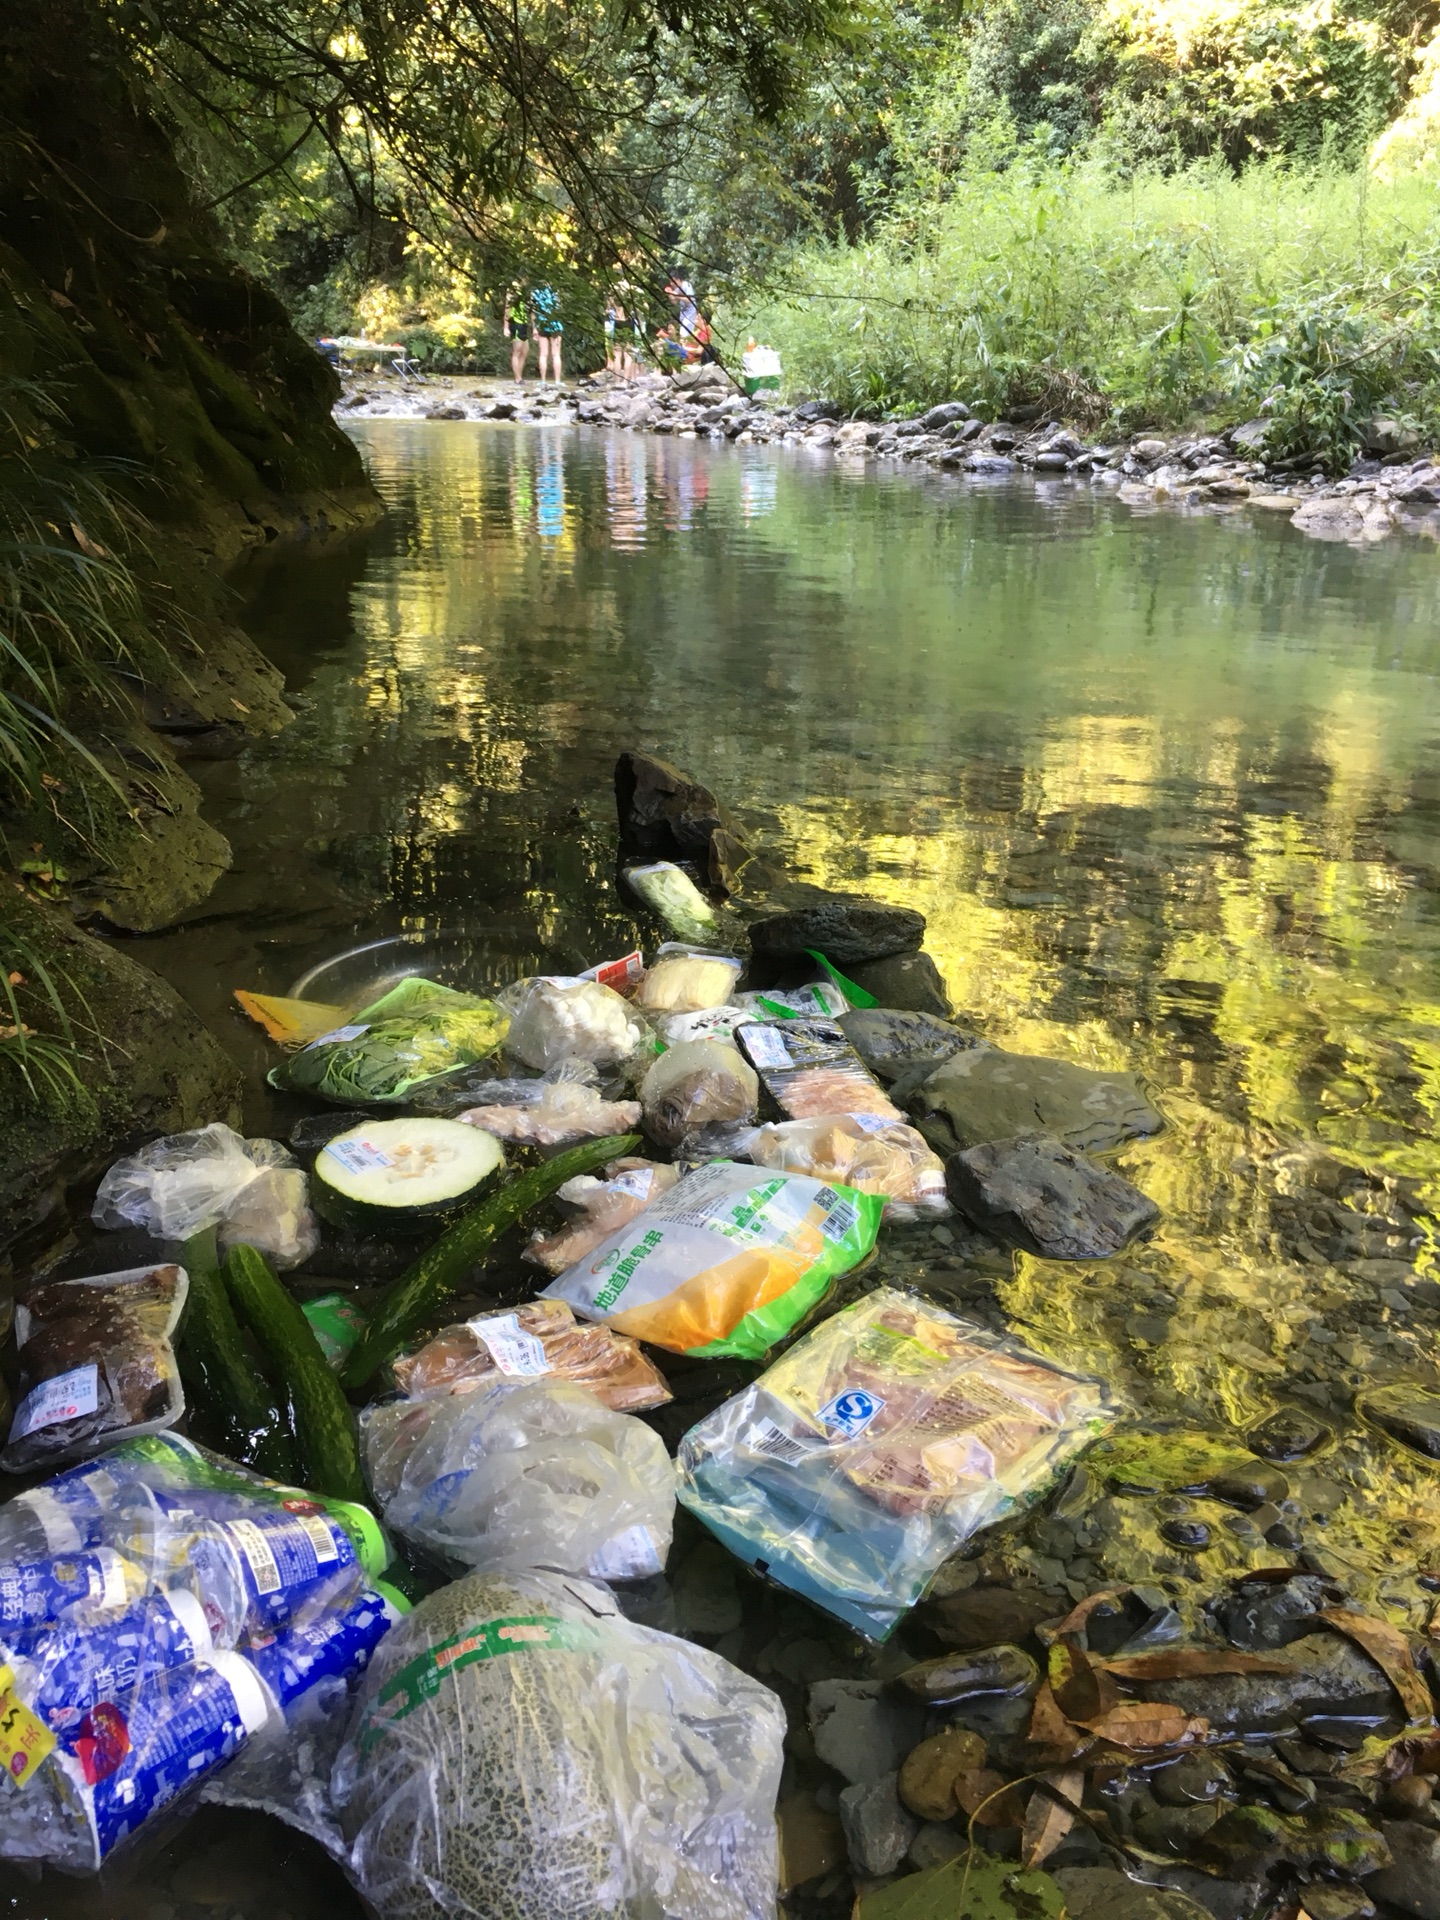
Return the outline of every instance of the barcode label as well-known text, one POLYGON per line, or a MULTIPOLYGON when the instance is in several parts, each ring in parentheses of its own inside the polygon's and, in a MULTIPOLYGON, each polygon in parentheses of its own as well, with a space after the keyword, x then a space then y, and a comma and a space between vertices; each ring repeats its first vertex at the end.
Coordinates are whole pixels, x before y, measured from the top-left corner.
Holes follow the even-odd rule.
POLYGON ((350 1172, 359 1173, 381 1168, 388 1168, 394 1164, 393 1158, 381 1148, 363 1140, 339 1140, 328 1143, 325 1150, 350 1172))
POLYGON ((337 1560, 339 1556, 338 1549, 329 1526, 324 1519, 317 1515, 296 1515, 296 1519, 309 1538, 314 1549, 317 1562, 323 1564, 337 1560))
POLYGON ((327 1045, 345 1042, 358 1038, 368 1031, 368 1023, 360 1024, 344 1025, 320 1036, 308 1044, 305 1050, 310 1050, 327 1045))
POLYGON ((650 1168, 628 1170, 607 1181, 605 1185, 609 1191, 626 1194, 643 1199, 649 1198, 654 1178, 653 1172, 650 1168))
POLYGON ((775 1028, 757 1023, 740 1027, 737 1037, 741 1038, 752 1065, 761 1069, 781 1069, 791 1067, 794 1063, 790 1052, 780 1034, 775 1028))
POLYGON ((816 1196, 816 1205, 821 1210, 820 1229, 823 1236, 835 1242, 843 1240, 856 1224, 859 1217, 858 1208, 833 1189, 821 1186, 816 1196))
POLYGON ((751 1450, 789 1464, 797 1464, 814 1450, 814 1443, 799 1438, 789 1433, 770 1420, 761 1420, 749 1443, 751 1450))
POLYGON ((249 1566, 258 1594, 264 1595, 278 1591, 281 1585, 279 1570, 264 1534, 252 1521, 237 1520, 229 1523, 228 1531, 239 1547, 249 1566))
POLYGON ((512 1314, 476 1317, 468 1323, 470 1329, 487 1350, 496 1368, 504 1375, 526 1377, 542 1375, 551 1371, 542 1341, 519 1327, 517 1316, 512 1314))
POLYGON ((865 1133, 872 1134, 884 1131, 895 1125, 895 1121, 885 1116, 871 1113, 852 1113, 847 1117, 865 1133))

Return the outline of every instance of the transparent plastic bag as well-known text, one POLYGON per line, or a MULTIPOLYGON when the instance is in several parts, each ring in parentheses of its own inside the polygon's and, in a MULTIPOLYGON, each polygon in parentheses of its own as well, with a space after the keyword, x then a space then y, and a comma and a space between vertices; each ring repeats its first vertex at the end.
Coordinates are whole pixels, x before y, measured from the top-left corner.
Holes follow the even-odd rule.
POLYGON ((771 1098, 788 1118, 796 1119, 824 1118, 839 1114, 868 1113, 900 1123, 904 1118, 863 1064, 840 1027, 831 1021, 799 1019, 771 1024, 741 1025, 736 1031, 736 1044, 758 1072, 771 1098))
POLYGON ((746 992, 736 996, 736 1005, 744 1010, 750 1020, 761 1022, 784 1021, 795 1018, 836 1018, 850 1011, 850 1003, 843 990, 828 979, 820 979, 795 989, 746 992))
POLYGON ((660 947, 655 961, 647 971, 632 999, 635 1006, 650 1015, 702 1012, 725 1005, 743 971, 743 962, 737 958, 668 942, 660 947))
POLYGON ((609 1101, 598 1091, 599 1073, 592 1061, 567 1058, 556 1063, 539 1079, 506 1078, 471 1087, 471 1103, 455 1117, 498 1138, 522 1145, 559 1146, 634 1129, 642 1115, 638 1101, 609 1101))
POLYGON ((946 1558, 978 1530, 1040 1494, 1111 1421, 1101 1387, 913 1296, 883 1288, 838 1313, 800 1340, 748 1389, 725 1403, 686 1434, 679 1451, 680 1498, 736 1556, 873 1639, 885 1639, 946 1558))
POLYGON ((464 1394, 372 1405, 360 1417, 367 1476, 390 1528, 452 1569, 516 1569, 534 1567, 610 1580, 638 1579, 661 1571, 670 1547, 675 1501, 673 1466, 658 1435, 631 1415, 613 1413, 584 1389, 566 1382, 500 1382, 464 1394))
POLYGON ((677 1168, 637 1158, 624 1158, 607 1167, 604 1179, 584 1174, 571 1179, 558 1190, 557 1199, 579 1209, 579 1217, 554 1233, 535 1232, 521 1257, 558 1276, 590 1252, 610 1234, 625 1225, 676 1184, 681 1175, 677 1168))
POLYGON ((336 1765, 333 1789, 351 1842, 350 1869, 365 1898, 387 1920, 599 1920, 628 1914, 650 1920, 770 1920, 779 1875, 774 1809, 782 1763, 783 1712, 775 1695, 713 1653, 621 1618, 612 1596, 583 1582, 530 1572, 472 1576, 431 1595, 386 1636, 367 1672, 349 1737, 336 1765))
POLYGON ((652 1026, 666 1048, 672 1048, 691 1041, 710 1039, 732 1042, 734 1033, 739 1026, 753 1021, 757 1017, 736 1003, 690 1013, 654 1014, 650 1016, 652 1026))
POLYGON ((303 1047, 267 1075, 270 1084, 282 1090, 305 1093, 342 1105, 387 1104, 403 1100, 415 1088, 494 1053, 506 1040, 510 1016, 497 1002, 484 997, 458 992, 420 977, 407 978, 340 1026, 303 1047))
POLYGON ((218 1227, 222 1246, 246 1240, 283 1269, 301 1264, 319 1245, 318 1228, 308 1206, 306 1179, 289 1150, 271 1139, 247 1140, 220 1121, 201 1129, 163 1137, 114 1163, 100 1182, 91 1214, 95 1224, 110 1231, 134 1226, 164 1241, 183 1241, 211 1227, 218 1227))
POLYGON ((672 1397, 663 1377, 636 1343, 604 1326, 579 1323, 564 1301, 534 1300, 510 1311, 480 1314, 466 1322, 444 1328, 415 1353, 395 1359, 393 1370, 401 1390, 411 1399, 466 1392, 510 1378, 549 1378, 583 1386, 613 1412, 635 1412, 665 1404, 672 1397))
POLYGON ((719 919, 714 907, 683 869, 672 862, 662 861, 625 868, 624 881, 640 899, 683 939, 703 941, 714 937, 719 927, 719 919))
POLYGON ((753 1069, 730 1041, 716 1037, 680 1043, 667 1049, 648 1067, 639 1088, 646 1133, 664 1148, 679 1149, 704 1128, 729 1125, 754 1117, 759 1099, 759 1082, 753 1069))
POLYGON ((952 1211, 946 1196, 944 1164, 914 1127, 870 1114, 844 1114, 822 1119, 790 1121, 758 1127, 745 1136, 741 1152, 754 1163, 786 1172, 798 1172, 886 1198, 888 1218, 914 1218, 920 1215, 943 1216, 952 1211))
POLYGON ((545 1289, 545 1297, 565 1300, 584 1317, 605 1321, 628 1335, 677 1352, 759 1359, 827 1294, 836 1277, 856 1265, 873 1247, 884 1203, 877 1197, 795 1175, 779 1175, 730 1162, 718 1162, 693 1171, 637 1218, 545 1289))
POLYGON ((569 1059, 587 1060, 601 1067, 626 1065, 655 1043, 645 1022, 621 995, 595 981, 557 977, 529 977, 505 989, 499 999, 512 1017, 506 1050, 522 1063, 540 1071, 569 1059))

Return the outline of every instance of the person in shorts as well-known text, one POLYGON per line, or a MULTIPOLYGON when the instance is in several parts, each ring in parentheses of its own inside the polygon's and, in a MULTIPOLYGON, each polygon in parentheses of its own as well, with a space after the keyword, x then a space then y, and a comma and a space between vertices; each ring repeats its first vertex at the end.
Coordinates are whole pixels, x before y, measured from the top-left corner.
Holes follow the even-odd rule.
POLYGON ((504 337, 511 340, 511 364, 513 378, 516 384, 523 384, 528 356, 531 331, 529 306, 522 288, 512 285, 505 298, 503 328, 504 337))
POLYGON ((560 320, 557 295, 548 285, 532 289, 530 303, 538 345, 539 379, 543 385, 547 377, 547 365, 553 368, 554 383, 559 386, 563 379, 562 352, 563 327, 560 320))

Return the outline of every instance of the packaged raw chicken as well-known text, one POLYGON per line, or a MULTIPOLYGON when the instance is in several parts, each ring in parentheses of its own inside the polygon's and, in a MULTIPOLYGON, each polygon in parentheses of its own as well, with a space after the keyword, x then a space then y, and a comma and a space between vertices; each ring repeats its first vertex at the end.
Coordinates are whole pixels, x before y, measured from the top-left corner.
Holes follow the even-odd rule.
POLYGON ((580 1209, 579 1216, 554 1233, 534 1233, 522 1257, 554 1274, 562 1273, 592 1250, 600 1241, 635 1217, 680 1179, 679 1169, 640 1158, 626 1158, 613 1163, 599 1179, 589 1175, 576 1176, 560 1187, 556 1198, 580 1209))
POLYGON ((758 1359, 819 1304, 838 1275, 857 1265, 872 1249, 884 1204, 879 1198, 796 1175, 777 1174, 731 1162, 716 1162, 693 1172, 546 1289, 546 1298, 565 1300, 585 1317, 606 1321, 618 1330, 675 1352, 758 1359))
POLYGON ((904 1118, 869 1073, 839 1027, 833 1021, 797 1019, 781 1023, 741 1025, 736 1031, 736 1043, 759 1073, 768 1093, 785 1116, 795 1120, 824 1118, 840 1114, 872 1114, 898 1123, 904 1118))
POLYGON ((658 1057, 647 1070, 639 1088, 646 1132, 660 1145, 671 1150, 685 1145, 704 1129, 729 1126, 754 1116, 759 1096, 759 1082, 753 1069, 730 1041, 715 1037, 676 1044, 658 1057))
POLYGON ((634 1342, 602 1325, 580 1324, 564 1301, 541 1299, 507 1312, 480 1314, 467 1322, 446 1327, 416 1353, 396 1359, 392 1368, 400 1388, 412 1399, 467 1392, 505 1378, 553 1377, 585 1387, 614 1412, 633 1412, 665 1404, 672 1397, 662 1375, 634 1342))
POLYGON ((540 1071, 569 1059, 588 1060, 602 1067, 626 1064, 654 1041, 645 1023, 621 995, 595 981, 557 976, 526 978, 505 989, 498 998, 512 1018, 506 1048, 519 1061, 540 1071))
POLYGON ((580 1078, 558 1075, 537 1080, 504 1080, 473 1089, 480 1101, 457 1115, 460 1120, 500 1139, 533 1146, 559 1146, 632 1130, 642 1117, 638 1101, 610 1101, 580 1078))
POLYGON ((648 969, 633 999, 633 1004, 649 1014, 693 1013, 718 1008, 728 1000, 742 972, 744 963, 732 956, 706 952, 675 943, 660 946, 655 963, 648 969))
POLYGON ((946 1196, 944 1164, 914 1127, 866 1113, 837 1115, 815 1120, 795 1120, 756 1128, 744 1141, 744 1155, 757 1164, 788 1172, 798 1172, 881 1196, 890 1203, 886 1214, 903 1218, 921 1212, 943 1215, 951 1210, 946 1196))
POLYGON ((893 1289, 881 1289, 830 1318, 800 1341, 748 1388, 689 1431, 680 1447, 681 1498, 739 1558, 873 1638, 884 1638, 948 1556, 979 1529, 1040 1494, 1111 1419, 1102 1388, 932 1305, 893 1289))

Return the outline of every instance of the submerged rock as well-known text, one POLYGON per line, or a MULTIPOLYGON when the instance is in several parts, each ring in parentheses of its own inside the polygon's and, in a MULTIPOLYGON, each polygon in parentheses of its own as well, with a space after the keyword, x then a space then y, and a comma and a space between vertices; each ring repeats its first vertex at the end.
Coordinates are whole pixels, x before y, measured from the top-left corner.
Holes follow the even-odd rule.
POLYGON ((898 1009, 886 1005, 873 1009, 853 1010, 839 1017, 839 1024, 867 1067, 887 1082, 928 1064, 929 1071, 964 1049, 983 1045, 978 1037, 924 1010, 898 1009))
POLYGON ((895 1770, 923 1733, 924 1710, 910 1700, 885 1698, 878 1682, 825 1680, 814 1683, 808 1693, 808 1721, 817 1757, 853 1784, 873 1781, 895 1770))
POLYGON ((1315 1721, 1379 1722, 1398 1711, 1398 1698, 1381 1668, 1353 1642, 1336 1633, 1324 1630, 1311 1633, 1271 1652, 1278 1672, 1202 1676, 1144 1683, 1139 1690, 1144 1698, 1176 1705, 1191 1716, 1206 1718, 1215 1730, 1238 1733, 1280 1732, 1315 1721))
POLYGON ((975 1731, 954 1725, 923 1741, 908 1754, 898 1774, 898 1793, 905 1806, 921 1820, 938 1822, 953 1818, 958 1810, 955 1788, 958 1776, 984 1767, 986 1758, 985 1742, 975 1731))
POLYGON ((848 971, 855 983, 871 994, 886 1008, 933 1015, 946 1020, 951 1012, 950 1000, 937 966, 931 956, 922 952, 907 952, 875 960, 852 963, 848 971))
POLYGON ((988 1649, 1008 1634, 1013 1640, 1028 1635, 1038 1623, 1057 1618, 1064 1605, 1038 1588, 989 1587, 976 1587, 946 1595, 927 1604, 926 1621, 941 1641, 961 1650, 988 1649))
POLYGON ((1382 1833, 1357 1813, 1345 1808, 1315 1809, 1300 1815, 1286 1815, 1255 1804, 1235 1808, 1214 1824, 1196 1847, 1196 1857, 1222 1874, 1234 1877, 1266 1869, 1282 1861, 1294 1866, 1326 1869, 1357 1878, 1389 1865, 1391 1854, 1382 1833))
POLYGON ((1413 1920, 1440 1920, 1440 1831, 1410 1822, 1384 1823, 1382 1832, 1392 1858, 1367 1880, 1367 1891, 1402 1915, 1411 1916, 1413 1920))
POLYGON ((1270 1462, 1287 1463, 1307 1457, 1321 1448, 1333 1437, 1332 1429, 1317 1417, 1299 1408, 1281 1407, 1249 1431, 1247 1442, 1253 1452, 1270 1462))
POLYGON ((785 910, 756 920, 749 928, 753 960, 761 966, 804 958, 812 950, 822 951, 835 966, 843 968, 918 951, 925 933, 925 916, 914 909, 895 906, 863 896, 830 892, 808 887, 797 891, 796 902, 785 910))
POLYGON ((1111 1867, 1056 1868, 1053 1877, 1063 1890, 1070 1920, 1212 1920, 1211 1912, 1178 1890, 1139 1884, 1111 1867))
POLYGON ((1095 1070, 1069 1063, 986 1048, 956 1054, 918 1087, 913 1102, 937 1146, 943 1140, 948 1150, 1042 1135, 1054 1137, 1080 1151, 1103 1151, 1159 1131, 1164 1123, 1132 1073, 1095 1070))
POLYGON ((912 1697, 932 1706, 950 1705, 974 1696, 986 1694, 1017 1694, 1038 1683, 1038 1666, 1021 1648, 1004 1643, 963 1655, 948 1655, 917 1664, 898 1675, 896 1684, 912 1697))
POLYGON ((947 1194, 956 1208, 978 1228, 1005 1243, 1047 1258, 1083 1260, 1110 1257, 1160 1220, 1159 1208, 1125 1178, 1092 1162, 1056 1140, 1039 1138, 1031 1140, 997 1141, 963 1150, 949 1158, 946 1171, 947 1194))
POLYGON ((1440 1396, 1415 1384, 1404 1383, 1376 1389, 1361 1396, 1356 1407, 1363 1417, 1412 1451, 1432 1460, 1440 1460, 1440 1396))
POLYGON ((901 1804, 897 1792, 897 1774, 889 1771, 875 1780, 853 1785, 839 1793, 840 1818, 853 1871, 859 1876, 877 1878, 895 1871, 905 1859, 920 1824, 901 1804))

